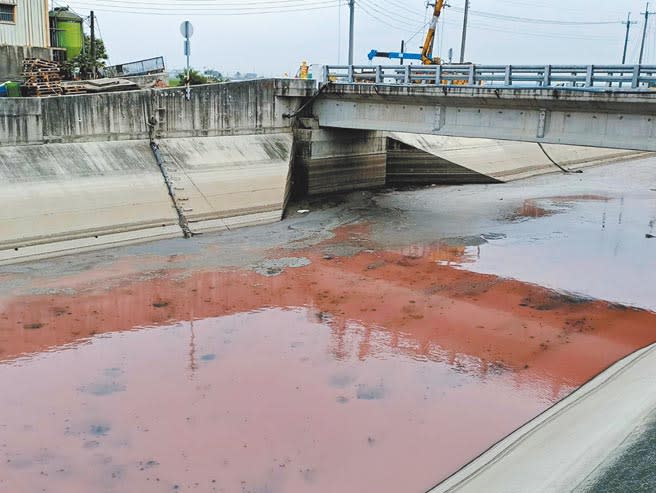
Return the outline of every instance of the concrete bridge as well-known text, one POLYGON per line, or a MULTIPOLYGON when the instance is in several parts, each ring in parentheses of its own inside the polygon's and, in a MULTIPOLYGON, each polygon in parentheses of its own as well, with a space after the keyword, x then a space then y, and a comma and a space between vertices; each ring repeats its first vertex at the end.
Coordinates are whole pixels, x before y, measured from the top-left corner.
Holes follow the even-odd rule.
POLYGON ((656 151, 656 91, 650 90, 656 83, 656 67, 607 66, 603 67, 548 66, 544 67, 469 66, 426 67, 326 67, 324 78, 331 82, 323 87, 322 94, 314 104, 314 114, 322 128, 356 129, 460 137, 467 137, 649 151, 656 151))

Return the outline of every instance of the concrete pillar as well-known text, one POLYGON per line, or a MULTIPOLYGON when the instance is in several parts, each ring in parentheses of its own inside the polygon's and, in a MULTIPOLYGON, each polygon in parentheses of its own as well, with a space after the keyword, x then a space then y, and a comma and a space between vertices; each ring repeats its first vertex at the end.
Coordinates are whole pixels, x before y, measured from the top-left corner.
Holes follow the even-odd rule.
POLYGON ((309 128, 302 128, 295 131, 296 151, 294 170, 294 187, 296 196, 313 196, 331 193, 377 188, 385 185, 386 167, 385 137, 380 132, 351 130, 340 130, 309 128))

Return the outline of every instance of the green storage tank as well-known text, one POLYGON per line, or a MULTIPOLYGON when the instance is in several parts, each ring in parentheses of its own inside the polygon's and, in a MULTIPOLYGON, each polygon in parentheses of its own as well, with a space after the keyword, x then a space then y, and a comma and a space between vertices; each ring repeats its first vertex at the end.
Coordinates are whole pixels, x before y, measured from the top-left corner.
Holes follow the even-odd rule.
POLYGON ((52 36, 53 46, 66 49, 66 59, 70 60, 81 54, 84 44, 83 18, 70 11, 67 7, 57 7, 50 12, 50 21, 52 32, 52 36))

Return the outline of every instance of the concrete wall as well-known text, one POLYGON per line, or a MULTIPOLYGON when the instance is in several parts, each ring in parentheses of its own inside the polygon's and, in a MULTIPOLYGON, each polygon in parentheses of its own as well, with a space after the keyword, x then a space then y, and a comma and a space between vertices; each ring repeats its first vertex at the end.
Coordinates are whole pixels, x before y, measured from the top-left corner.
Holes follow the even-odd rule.
POLYGON ((23 46, 0 45, 0 83, 8 81, 23 82, 23 60, 26 58, 38 58, 50 60, 52 56, 50 49, 46 48, 23 46))
POLYGON ((377 132, 346 130, 328 130, 316 129, 298 129, 295 133, 297 150, 294 173, 297 193, 311 196, 353 190, 366 189, 384 186, 386 171, 386 138, 377 132))
POLYGON ((287 195, 293 151, 292 122, 283 114, 293 113, 312 90, 312 85, 299 81, 256 81, 193 88, 191 101, 186 101, 181 90, 156 90, 38 99, 0 99, 0 263, 170 236, 182 236, 177 212, 149 143, 149 132, 157 137, 167 174, 171 177, 177 199, 193 233, 225 229, 280 220, 287 195), (148 120, 156 122, 151 132, 148 120))
POLYGON ((55 143, 149 139, 148 119, 154 115, 159 121, 157 136, 161 138, 200 137, 228 135, 242 135, 290 131, 290 121, 283 116, 288 113, 293 113, 313 90, 312 82, 276 79, 198 86, 192 87, 191 101, 186 101, 184 89, 175 88, 88 95, 67 96, 52 98, 23 98, 10 101, 0 98, 0 145, 55 143))
POLYGON ((182 198, 185 205, 185 215, 193 232, 198 233, 209 230, 224 229, 278 221, 282 218, 291 168, 293 137, 291 133, 198 138, 168 139, 160 141, 160 148, 165 159, 169 158, 176 185, 176 193, 182 198))

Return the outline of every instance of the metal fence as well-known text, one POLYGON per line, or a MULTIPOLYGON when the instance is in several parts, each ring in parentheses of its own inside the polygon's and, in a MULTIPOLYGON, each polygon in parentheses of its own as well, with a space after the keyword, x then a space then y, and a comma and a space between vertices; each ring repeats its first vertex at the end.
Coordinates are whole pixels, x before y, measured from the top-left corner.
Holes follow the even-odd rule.
POLYGON ((338 83, 364 83, 405 85, 414 84, 488 86, 503 88, 556 88, 560 87, 585 89, 590 90, 625 89, 642 90, 656 86, 656 66, 602 65, 579 66, 575 65, 548 65, 544 66, 510 65, 506 66, 496 65, 456 64, 452 65, 358 66, 323 66, 323 81, 338 83))
POLYGON ((155 58, 148 59, 107 67, 101 68, 101 76, 106 77, 136 76, 160 73, 165 71, 164 57, 157 57, 155 58))

